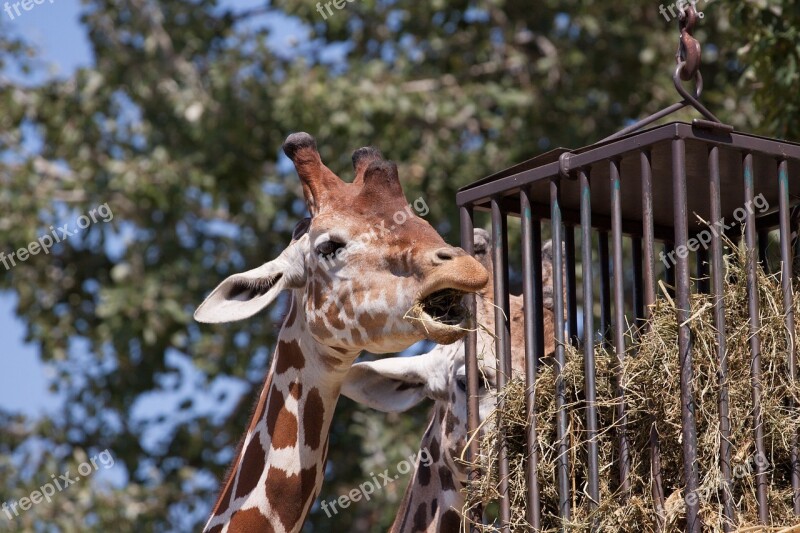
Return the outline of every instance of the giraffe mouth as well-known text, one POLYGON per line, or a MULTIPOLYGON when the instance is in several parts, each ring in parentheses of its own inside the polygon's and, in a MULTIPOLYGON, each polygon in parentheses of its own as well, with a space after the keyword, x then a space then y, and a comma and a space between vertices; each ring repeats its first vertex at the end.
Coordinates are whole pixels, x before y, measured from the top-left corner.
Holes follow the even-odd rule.
POLYGON ((449 344, 463 337, 467 333, 466 324, 468 313, 463 303, 463 298, 466 293, 456 289, 448 288, 433 292, 420 300, 407 312, 407 318, 412 319, 416 328, 424 333, 425 337, 440 344, 449 344))

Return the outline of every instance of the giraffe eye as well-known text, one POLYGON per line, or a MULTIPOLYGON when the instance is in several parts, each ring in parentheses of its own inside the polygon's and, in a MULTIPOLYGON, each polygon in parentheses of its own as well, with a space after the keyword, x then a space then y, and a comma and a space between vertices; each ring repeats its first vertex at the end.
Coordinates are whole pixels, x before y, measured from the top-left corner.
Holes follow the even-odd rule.
MULTIPOLYGON (((466 376, 458 376, 456 379, 456 383, 458 387, 462 392, 467 393, 467 383, 466 376)), ((479 378, 478 385, 478 389, 481 390, 485 388, 484 379, 479 378)))
POLYGON ((337 252, 337 251, 345 246, 344 243, 339 242, 331 240, 321 243, 316 248, 317 255, 318 254, 324 258, 328 258, 337 252))

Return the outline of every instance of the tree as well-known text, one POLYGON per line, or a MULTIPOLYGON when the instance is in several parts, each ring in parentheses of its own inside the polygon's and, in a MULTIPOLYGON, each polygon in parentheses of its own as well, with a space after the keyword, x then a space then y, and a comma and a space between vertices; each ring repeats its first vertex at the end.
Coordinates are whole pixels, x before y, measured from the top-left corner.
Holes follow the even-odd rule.
MULTIPOLYGON (((66 530, 190 530, 203 523, 263 378, 285 302, 260 319, 229 326, 200 327, 190 319, 195 306, 223 277, 275 257, 289 241, 292 225, 303 213, 299 183, 278 152, 288 132, 306 130, 318 137, 323 157, 338 174, 349 175, 349 157, 354 148, 374 143, 399 164, 409 199, 422 197, 432 210, 427 216, 450 242, 458 242, 454 192, 461 186, 555 146, 579 147, 593 142, 678 99, 670 78, 678 31, 651 5, 635 2, 462 0, 425 2, 358 0, 323 19, 313 3, 280 0, 245 13, 221 7, 213 0, 130 1, 89 0, 83 19, 96 62, 70 78, 31 87, 0 81, 0 249, 10 252, 105 204, 114 219, 96 224, 3 273, 0 287, 18 295, 17 313, 44 360, 56 370, 51 386, 66 399, 60 416, 34 421, 3 414, 0 500, 16 499, 99 451, 108 449, 125 471, 125 484, 115 490, 70 489, 10 525, 32 530, 52 523, 66 530), (308 38, 289 49, 268 45, 269 23, 289 16, 304 24, 308 38), (31 154, 25 148, 32 135, 41 140, 41 149, 31 154)), ((705 48, 703 101, 724 120, 739 128, 798 138, 796 7, 786 1, 768 4, 707 5, 698 35, 705 48)), ((425 426, 425 406, 409 415, 386 417, 342 400, 332 428, 329 478, 320 497, 329 500, 415 451, 425 426)), ((315 531, 384 531, 403 489, 400 483, 376 494, 372 500, 329 518, 317 508, 307 527, 315 531)), ((0 36, 0 65, 31 62, 26 45, 0 36)))

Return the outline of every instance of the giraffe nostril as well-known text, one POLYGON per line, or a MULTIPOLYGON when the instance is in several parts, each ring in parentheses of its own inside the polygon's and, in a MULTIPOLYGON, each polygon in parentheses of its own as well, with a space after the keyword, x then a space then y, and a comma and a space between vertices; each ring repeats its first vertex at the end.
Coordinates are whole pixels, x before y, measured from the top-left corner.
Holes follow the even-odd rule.
POLYGON ((436 250, 434 256, 437 261, 442 262, 449 261, 453 259, 457 256, 456 252, 454 248, 441 248, 436 250))

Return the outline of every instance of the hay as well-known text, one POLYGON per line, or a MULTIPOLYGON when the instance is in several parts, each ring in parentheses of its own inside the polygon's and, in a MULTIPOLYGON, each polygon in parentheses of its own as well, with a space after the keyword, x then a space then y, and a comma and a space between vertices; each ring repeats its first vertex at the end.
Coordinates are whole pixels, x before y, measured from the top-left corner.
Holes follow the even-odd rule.
POLYGON ((464 293, 455 289, 443 289, 432 294, 420 301, 418 301, 404 314, 404 319, 417 320, 424 323, 429 320, 452 327, 459 327, 469 315, 466 307, 462 303, 464 293))
MULTIPOLYGON (((562 372, 567 400, 572 519, 564 524, 558 517, 555 370, 552 360, 541 366, 535 385, 537 444, 543 530, 587 531, 592 524, 600 531, 655 531, 658 514, 651 492, 650 445, 651 428, 655 428, 659 437, 661 468, 666 505, 661 513, 667 531, 681 531, 685 526, 679 374, 675 304, 667 295, 656 300, 647 323, 636 331, 631 328, 626 336, 627 351, 621 370, 628 424, 626 429, 631 461, 631 495, 625 499, 618 486, 619 472, 616 460, 618 437, 614 414, 617 401, 613 393, 616 356, 599 345, 595 349, 599 429, 600 505, 592 512, 586 486, 586 448, 583 355, 572 346, 566 346, 566 365, 562 372)), ((735 517, 734 530, 779 530, 800 522, 792 513, 790 466, 791 437, 800 427, 798 412, 788 408, 789 397, 800 405, 800 385, 789 381, 787 354, 788 344, 779 274, 767 275, 759 267, 757 277, 761 325, 762 408, 771 528, 758 528, 755 480, 756 461, 752 425, 751 353, 746 281, 746 250, 728 243, 732 253, 725 257, 727 274, 724 291, 731 443, 732 491, 735 517)), ((722 531, 724 519, 719 465, 717 332, 714 326, 712 295, 692 294, 689 325, 692 333, 693 381, 697 435, 697 462, 701 483, 697 495, 705 531, 722 531)), ((502 412, 497 413, 507 436, 510 464, 511 531, 531 530, 525 519, 526 418, 524 381, 514 377, 500 394, 504 401, 502 412)), ((486 474, 469 483, 464 515, 471 506, 498 499, 497 459, 500 430, 497 424, 488 425, 481 441, 481 450, 473 465, 486 474)), ((481 531, 500 531, 496 524, 473 524, 481 531)), ((800 297, 795 290, 795 309, 800 310, 800 297)))

